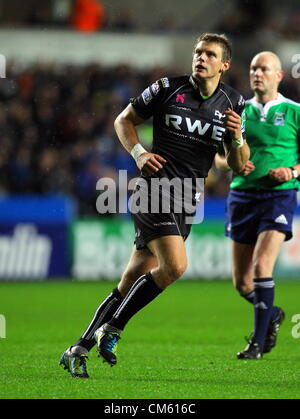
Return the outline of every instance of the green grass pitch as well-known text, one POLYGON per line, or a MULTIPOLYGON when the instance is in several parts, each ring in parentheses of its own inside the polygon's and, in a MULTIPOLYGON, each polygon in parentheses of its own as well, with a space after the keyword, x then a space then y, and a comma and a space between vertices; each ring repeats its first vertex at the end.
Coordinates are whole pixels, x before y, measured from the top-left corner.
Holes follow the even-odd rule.
POLYGON ((118 347, 118 365, 112 369, 97 358, 95 348, 91 351, 88 363, 89 380, 74 379, 58 365, 61 353, 78 338, 90 320, 98 304, 116 284, 111 282, 75 282, 59 281, 39 283, 0 283, 0 313, 6 317, 6 339, 0 339, 1 357, 0 399, 96 399, 159 399, 300 398, 300 339, 292 338, 292 316, 299 313, 300 281, 278 281, 276 289, 276 303, 284 308, 287 316, 280 332, 277 347, 260 361, 238 361, 234 355, 245 346, 244 336, 252 330, 252 306, 237 296, 229 281, 179 281, 171 286, 152 303, 134 317, 127 326, 118 347))

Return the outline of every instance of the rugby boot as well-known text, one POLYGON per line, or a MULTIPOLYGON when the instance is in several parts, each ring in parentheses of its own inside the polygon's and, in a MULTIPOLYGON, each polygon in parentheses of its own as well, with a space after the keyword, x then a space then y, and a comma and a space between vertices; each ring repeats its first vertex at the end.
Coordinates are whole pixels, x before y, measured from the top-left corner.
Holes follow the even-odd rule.
POLYGON ((87 371, 86 363, 88 351, 84 348, 79 346, 74 346, 76 347, 71 347, 66 350, 62 355, 59 365, 61 365, 70 373, 72 377, 77 378, 89 378, 87 371))
POLYGON ((113 327, 106 323, 96 330, 94 337, 97 343, 97 348, 99 356, 103 358, 103 362, 107 362, 109 365, 113 366, 117 364, 117 359, 116 354, 117 344, 120 339, 120 335, 121 331, 113 327))
POLYGON ((239 359, 250 360, 256 360, 261 359, 263 355, 261 350, 258 344, 251 339, 245 349, 237 354, 237 358, 239 359))
POLYGON ((278 308, 278 314, 276 318, 270 321, 269 327, 267 333, 263 350, 263 353, 268 353, 275 347, 277 342, 277 338, 281 324, 282 324, 285 318, 285 314, 283 310, 279 307, 278 308))

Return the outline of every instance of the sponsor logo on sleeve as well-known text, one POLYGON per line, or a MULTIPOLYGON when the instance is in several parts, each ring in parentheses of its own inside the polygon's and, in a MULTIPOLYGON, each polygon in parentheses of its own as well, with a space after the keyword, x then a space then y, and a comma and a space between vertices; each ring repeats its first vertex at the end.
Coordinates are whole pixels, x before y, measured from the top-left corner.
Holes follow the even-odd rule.
POLYGON ((157 81, 151 85, 151 89, 154 96, 158 94, 160 90, 160 86, 158 81, 157 81))
POLYGON ((144 100, 145 105, 148 105, 151 101, 153 98, 152 94, 149 87, 145 89, 142 94, 143 102, 144 100))
POLYGON ((166 77, 164 78, 162 78, 161 81, 164 88, 166 88, 170 86, 169 81, 170 80, 166 77))

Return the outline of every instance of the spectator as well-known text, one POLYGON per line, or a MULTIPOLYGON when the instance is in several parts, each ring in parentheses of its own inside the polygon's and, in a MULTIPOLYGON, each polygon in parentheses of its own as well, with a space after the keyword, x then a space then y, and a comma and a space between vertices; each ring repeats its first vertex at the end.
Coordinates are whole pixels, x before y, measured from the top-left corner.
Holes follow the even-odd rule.
POLYGON ((75 1, 72 13, 72 25, 75 30, 85 32, 94 32, 99 30, 103 26, 104 20, 104 8, 100 0, 75 0, 75 1))

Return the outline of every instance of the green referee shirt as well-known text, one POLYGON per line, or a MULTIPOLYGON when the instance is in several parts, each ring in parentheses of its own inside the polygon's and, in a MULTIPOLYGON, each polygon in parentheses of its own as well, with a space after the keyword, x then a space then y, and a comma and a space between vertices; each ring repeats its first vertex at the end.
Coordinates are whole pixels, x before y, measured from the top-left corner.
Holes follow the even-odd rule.
POLYGON ((252 188, 259 189, 275 190, 290 189, 300 189, 298 179, 293 179, 285 183, 280 184, 269 178, 268 173, 269 169, 275 169, 279 167, 290 167, 300 162, 300 104, 292 101, 286 98, 279 93, 277 99, 269 102, 264 105, 257 102, 255 98, 247 101, 245 107, 244 113, 245 125, 245 136, 250 148, 251 154, 250 159, 254 164, 256 169, 247 176, 242 176, 234 175, 230 187, 234 189, 248 189, 252 188))

